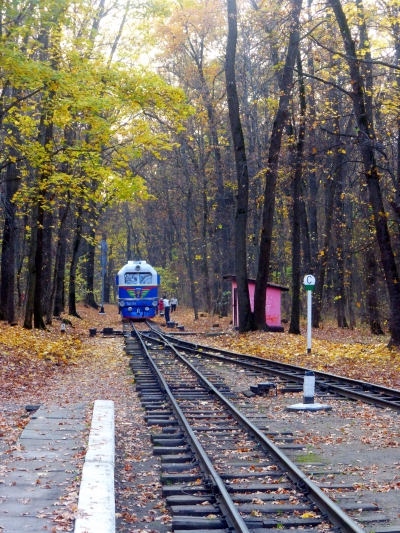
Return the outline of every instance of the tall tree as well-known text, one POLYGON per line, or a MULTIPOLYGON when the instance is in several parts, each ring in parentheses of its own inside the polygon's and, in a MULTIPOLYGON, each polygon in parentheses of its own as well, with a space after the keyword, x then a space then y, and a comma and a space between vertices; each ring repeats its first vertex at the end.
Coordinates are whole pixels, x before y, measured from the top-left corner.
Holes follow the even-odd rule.
MULTIPOLYGON (((235 61, 237 41, 237 11, 236 0, 227 0, 228 24, 228 36, 226 49, 225 73, 230 125, 236 166, 237 188, 237 197, 235 223, 235 263, 237 287, 239 322, 239 332, 244 332, 253 329, 253 322, 248 287, 247 264, 247 231, 248 209, 249 180, 244 137, 241 122, 235 72, 235 61)), ((264 323, 265 321, 265 299, 264 301, 264 323)))
POLYGON ((6 320, 10 323, 15 322, 15 298, 14 294, 15 290, 16 252, 16 241, 17 237, 16 226, 16 207, 13 198, 19 187, 21 178, 19 169, 16 161, 19 154, 12 145, 10 151, 10 159, 6 167, 6 171, 4 180, 5 188, 5 192, 3 202, 3 208, 5 213, 1 255, 0 306, 0 319, 6 320))
POLYGON ((294 0, 292 6, 292 20, 286 58, 280 83, 280 94, 279 103, 272 129, 269 146, 268 159, 265 174, 265 185, 259 259, 256 282, 254 305, 254 319, 257 329, 263 330, 267 328, 265 316, 266 293, 269 274, 272 240, 272 236, 275 205, 276 184, 277 180, 283 132, 288 119, 288 111, 293 82, 293 73, 299 48, 300 38, 300 15, 302 7, 302 0, 294 0))
POLYGON ((358 129, 358 139, 364 167, 364 173, 369 193, 370 202, 372 207, 375 226, 390 302, 390 329, 391 337, 389 345, 394 346, 400 346, 400 279, 391 242, 387 221, 387 215, 384 204, 380 184, 380 176, 375 155, 375 148, 376 138, 373 126, 374 121, 368 109, 365 86, 360 69, 360 63, 357 57, 356 48, 345 13, 339 0, 329 0, 336 18, 342 38, 346 55, 345 58, 350 71, 352 91, 351 96, 358 129))
POLYGON ((289 329, 289 333, 300 334, 300 294, 301 252, 301 202, 300 198, 301 192, 301 184, 303 172, 303 158, 305 137, 306 125, 306 99, 301 56, 298 51, 297 60, 297 64, 300 106, 300 120, 296 152, 294 174, 292 187, 293 207, 292 238, 292 300, 291 317, 289 329))

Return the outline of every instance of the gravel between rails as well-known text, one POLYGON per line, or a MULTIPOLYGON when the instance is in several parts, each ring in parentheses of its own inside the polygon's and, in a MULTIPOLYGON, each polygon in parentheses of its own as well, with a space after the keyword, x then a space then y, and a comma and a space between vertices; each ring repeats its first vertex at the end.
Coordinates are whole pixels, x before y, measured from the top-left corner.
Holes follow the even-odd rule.
MULTIPOLYGON (((305 446, 305 450, 287 455, 303 469, 307 469, 307 465, 317 462, 323 463, 325 469, 340 473, 328 474, 322 478, 318 476, 313 480, 336 483, 353 483, 362 499, 379 505, 380 509, 379 513, 390 519, 387 523, 381 523, 379 527, 392 526, 400 527, 400 434, 399 425, 400 417, 398 413, 355 402, 349 402, 341 400, 329 401, 333 411, 305 412, 291 412, 286 410, 287 406, 302 402, 302 393, 292 393, 275 396, 255 396, 247 400, 251 403, 262 413, 270 418, 269 427, 275 431, 292 431, 296 438, 295 442, 305 446)), ((233 390, 239 393, 250 390, 250 386, 268 380, 264 377, 255 376, 234 366, 214 362, 210 364, 233 390)), ((335 495, 337 503, 346 501, 346 493, 340 495, 335 495)), ((324 399, 316 400, 325 404, 324 399)), ((352 516, 357 518, 357 512, 352 516)))

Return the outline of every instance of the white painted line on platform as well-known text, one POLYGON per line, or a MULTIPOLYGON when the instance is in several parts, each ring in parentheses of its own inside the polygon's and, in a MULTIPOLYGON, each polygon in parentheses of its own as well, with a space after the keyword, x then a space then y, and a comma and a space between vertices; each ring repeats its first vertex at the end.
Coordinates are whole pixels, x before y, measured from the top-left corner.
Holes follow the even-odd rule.
POLYGON ((77 518, 75 524, 74 533, 115 533, 115 509, 114 476, 115 443, 114 434, 114 405, 112 401, 96 400, 94 406, 88 447, 83 468, 79 496, 77 518))

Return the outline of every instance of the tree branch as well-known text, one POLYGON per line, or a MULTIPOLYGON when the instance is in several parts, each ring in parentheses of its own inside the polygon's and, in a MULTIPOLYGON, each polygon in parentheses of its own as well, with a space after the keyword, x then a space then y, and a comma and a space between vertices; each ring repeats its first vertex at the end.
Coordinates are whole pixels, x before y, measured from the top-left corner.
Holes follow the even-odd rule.
POLYGON ((370 64, 374 64, 388 67, 400 71, 400 66, 392 64, 379 60, 370 60, 364 59, 357 57, 348 55, 334 50, 326 46, 319 42, 316 38, 311 36, 311 39, 320 47, 333 54, 338 55, 344 59, 348 59, 359 62, 370 64))
POLYGON ((0 114, 0 117, 3 118, 8 111, 17 105, 21 102, 33 96, 42 90, 45 87, 41 87, 26 95, 16 99, 14 102, 3 109, 0 114))
MULTIPOLYGON (((333 82, 330 82, 319 77, 314 75, 308 74, 303 72, 303 76, 307 77, 308 78, 314 79, 321 82, 322 83, 332 86, 344 93, 348 96, 350 97, 352 96, 350 92, 344 89, 340 86, 333 82)), ((297 68, 294 68, 294 71, 297 72, 297 68)))

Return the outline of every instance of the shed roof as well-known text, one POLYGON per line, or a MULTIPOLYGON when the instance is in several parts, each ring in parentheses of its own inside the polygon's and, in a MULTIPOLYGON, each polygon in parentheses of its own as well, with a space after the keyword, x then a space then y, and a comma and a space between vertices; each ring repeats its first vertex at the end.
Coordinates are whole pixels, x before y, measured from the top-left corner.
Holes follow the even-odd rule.
MULTIPOLYGON (((276 288, 281 290, 282 291, 289 291, 289 287, 282 285, 268 282, 267 285, 267 287, 276 288)), ((225 275, 224 274, 223 279, 234 281, 236 281, 236 276, 234 275, 225 275)), ((254 279, 248 278, 248 282, 256 283, 255 282, 257 281, 254 279)))

